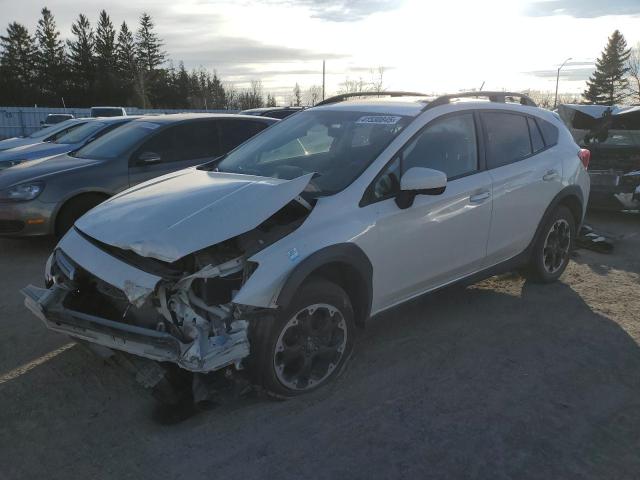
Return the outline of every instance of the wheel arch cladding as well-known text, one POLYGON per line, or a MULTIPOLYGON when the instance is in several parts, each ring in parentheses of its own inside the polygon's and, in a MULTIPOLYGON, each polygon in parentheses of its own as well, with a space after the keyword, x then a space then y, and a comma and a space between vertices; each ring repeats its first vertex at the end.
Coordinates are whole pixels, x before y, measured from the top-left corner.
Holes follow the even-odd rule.
POLYGON ((568 207, 573 215, 575 220, 576 228, 578 228, 582 222, 584 209, 583 208, 584 205, 583 194, 580 188, 574 185, 571 185, 566 187, 557 194, 546 209, 538 226, 535 234, 527 250, 529 252, 542 233, 542 228, 549 217, 560 205, 568 207))
POLYGON ((372 299, 372 280, 373 268, 367 255, 356 245, 352 243, 342 243, 323 248, 306 258, 291 272, 279 294, 276 303, 282 308, 286 308, 291 302, 300 286, 311 277, 319 276, 335 283, 345 290, 351 301, 354 311, 356 324, 362 327, 370 315, 372 299))

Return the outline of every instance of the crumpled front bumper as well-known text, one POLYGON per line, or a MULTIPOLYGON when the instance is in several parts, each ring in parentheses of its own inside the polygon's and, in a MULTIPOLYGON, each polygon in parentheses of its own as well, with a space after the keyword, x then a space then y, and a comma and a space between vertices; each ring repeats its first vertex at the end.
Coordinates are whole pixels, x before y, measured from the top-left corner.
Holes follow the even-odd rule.
POLYGON ((227 335, 206 339, 209 343, 205 356, 193 355, 194 347, 193 343, 184 343, 168 333, 114 321, 66 308, 63 304, 65 297, 71 292, 59 285, 55 285, 48 289, 41 288, 30 285, 21 291, 25 297, 25 306, 44 322, 45 326, 51 330, 112 349, 122 351, 157 361, 174 363, 186 370, 194 372, 210 372, 238 362, 249 354, 249 344, 246 334, 247 322, 240 320, 233 322, 231 331, 227 335))

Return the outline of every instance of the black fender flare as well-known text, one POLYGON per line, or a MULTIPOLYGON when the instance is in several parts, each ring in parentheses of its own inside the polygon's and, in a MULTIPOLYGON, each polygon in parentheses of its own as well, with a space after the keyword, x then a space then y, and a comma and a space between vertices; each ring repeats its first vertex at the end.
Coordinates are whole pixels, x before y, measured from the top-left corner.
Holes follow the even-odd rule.
POLYGON ((370 316, 373 294, 373 267, 368 257, 361 248, 353 243, 340 243, 323 248, 315 252, 299 263, 289 275, 278 295, 276 303, 281 308, 286 308, 292 301, 296 292, 305 280, 316 271, 326 265, 338 263, 348 266, 357 274, 358 284, 354 286, 362 297, 358 299, 361 307, 360 309, 354 307, 359 313, 358 317, 362 323, 370 316))

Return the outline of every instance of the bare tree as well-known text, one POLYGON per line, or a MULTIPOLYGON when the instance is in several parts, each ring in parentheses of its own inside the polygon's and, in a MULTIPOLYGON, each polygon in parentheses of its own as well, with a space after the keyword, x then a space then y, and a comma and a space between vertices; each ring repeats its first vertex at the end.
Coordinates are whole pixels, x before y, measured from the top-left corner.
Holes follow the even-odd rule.
POLYGON ((292 105, 295 106, 302 106, 301 89, 297 82, 293 90, 293 98, 292 105))
POLYGON ((304 95, 304 101, 305 105, 309 106, 313 106, 321 100, 322 94, 322 87, 318 85, 312 85, 307 90, 304 95))
POLYGON ((384 77, 385 69, 383 66, 379 66, 375 69, 371 69, 371 80, 370 84, 371 88, 371 91, 376 92, 382 92, 385 90, 384 81, 384 77))
POLYGON ((632 103, 640 103, 640 41, 632 50, 627 63, 629 82, 630 99, 632 103))
POLYGON ((354 93, 359 93, 368 91, 366 82, 361 78, 357 80, 351 80, 347 76, 344 81, 340 85, 341 87, 337 94, 354 93))

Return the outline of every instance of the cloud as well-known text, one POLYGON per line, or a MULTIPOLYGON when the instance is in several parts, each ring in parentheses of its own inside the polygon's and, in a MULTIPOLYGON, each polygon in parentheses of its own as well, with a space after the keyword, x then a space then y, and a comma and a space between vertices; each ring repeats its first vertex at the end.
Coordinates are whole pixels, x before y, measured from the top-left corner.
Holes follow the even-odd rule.
POLYGON ((528 16, 538 17, 560 15, 566 15, 578 18, 592 18, 610 15, 640 15, 640 1, 636 0, 544 0, 538 0, 531 3, 526 12, 528 16))
POLYGON ((401 6, 404 0, 266 0, 267 2, 274 3, 308 7, 312 12, 312 17, 328 21, 337 22, 352 22, 361 20, 372 14, 396 9, 401 6))
MULTIPOLYGON (((565 69, 560 72, 560 77, 568 81, 583 81, 588 80, 596 67, 584 68, 565 69)), ((526 74, 545 79, 551 78, 555 79, 557 75, 557 69, 553 69, 551 70, 542 70, 525 72, 526 74)))

